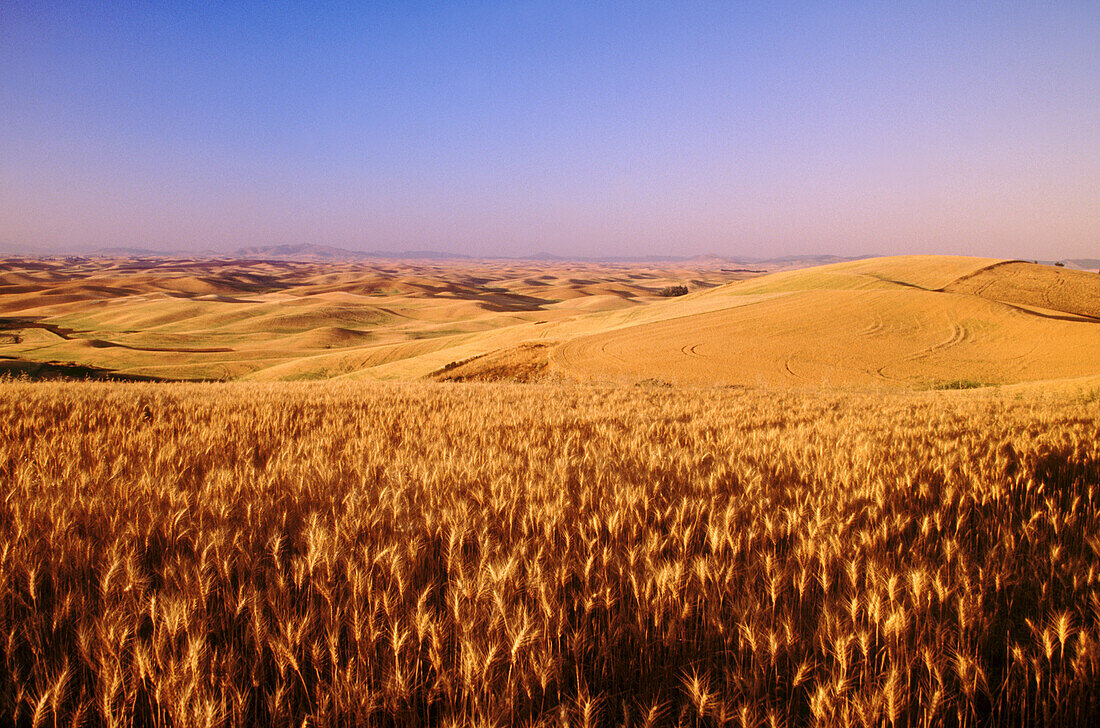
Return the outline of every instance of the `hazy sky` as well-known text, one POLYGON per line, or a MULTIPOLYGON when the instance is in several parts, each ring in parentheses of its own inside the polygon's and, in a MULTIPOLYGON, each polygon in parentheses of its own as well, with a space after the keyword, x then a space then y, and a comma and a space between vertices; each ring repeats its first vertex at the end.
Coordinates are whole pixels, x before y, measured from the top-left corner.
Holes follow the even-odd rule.
POLYGON ((197 250, 312 242, 362 250, 434 249, 477 255, 520 255, 543 251, 566 255, 696 254, 749 255, 939 252, 1021 257, 1100 257, 1100 3, 778 3, 430 3, 26 2, 0 1, 0 244, 73 249, 118 246, 197 250))

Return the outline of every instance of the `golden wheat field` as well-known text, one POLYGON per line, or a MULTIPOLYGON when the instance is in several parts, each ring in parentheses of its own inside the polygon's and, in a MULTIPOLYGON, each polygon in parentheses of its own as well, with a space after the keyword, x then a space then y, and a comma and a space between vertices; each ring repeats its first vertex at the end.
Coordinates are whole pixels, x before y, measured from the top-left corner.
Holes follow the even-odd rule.
POLYGON ((1095 388, 855 393, 702 388, 417 383, 133 384, 8 382, 0 391, 0 720, 10 725, 165 726, 323 725, 776 726, 1091 725, 1100 715, 1100 403, 1095 388))
POLYGON ((998 385, 1100 375, 1100 274, 991 258, 924 255, 865 259, 792 270, 731 268, 720 260, 658 265, 499 261, 435 262, 419 261, 302 262, 222 259, 122 259, 0 260, 0 372, 173 380, 405 380, 426 378, 517 381, 553 380, 631 384, 655 378, 674 384, 799 388, 928 389, 955 383, 998 385), (671 287, 687 295, 662 296, 671 287))
POLYGON ((599 330, 606 315, 665 300, 659 294, 666 285, 682 284, 698 291, 755 275, 709 263, 658 266, 504 261, 365 261, 309 262, 224 259, 65 258, 61 259, 0 259, 0 372, 42 374, 44 368, 69 374, 177 380, 368 378, 377 379, 421 377, 448 364, 536 338, 599 330))

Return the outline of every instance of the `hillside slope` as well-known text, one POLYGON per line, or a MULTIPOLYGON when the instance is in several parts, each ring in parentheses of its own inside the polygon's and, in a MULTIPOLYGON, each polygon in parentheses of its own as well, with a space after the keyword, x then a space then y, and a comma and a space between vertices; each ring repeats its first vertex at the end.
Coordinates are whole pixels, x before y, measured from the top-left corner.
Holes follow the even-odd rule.
POLYGON ((1100 319, 1100 274, 1015 261, 1006 261, 961 278, 947 286, 945 290, 956 293, 967 293, 1006 303, 1029 307, 1062 312, 1100 319))
POLYGON ((150 259, 123 256, 32 260, 0 258, 0 373, 39 371, 44 366, 90 368, 110 376, 168 379, 221 379, 420 378, 453 362, 512 346, 562 324, 561 338, 607 329, 605 317, 668 302, 658 294, 665 285, 686 283, 694 290, 711 288, 755 274, 723 270, 721 261, 662 265, 610 265, 500 261, 375 261, 303 262, 232 259, 150 259))
POLYGON ((702 263, 693 267, 494 262, 291 263, 238 260, 0 260, 0 373, 87 369, 122 378, 195 379, 393 379, 643 381, 783 387, 840 386, 910 388, 1047 381, 1100 374, 1100 274, 1013 261, 953 256, 903 256, 846 261, 761 275, 702 263), (664 286, 683 284, 692 292, 672 299, 660 295, 664 286))
POLYGON ((563 343, 551 355, 555 367, 573 377, 626 381, 657 378, 676 383, 788 386, 932 387, 1011 383, 1092 375, 1100 372, 1100 324, 1092 317, 1100 297, 1100 275, 1014 262, 943 256, 908 256, 865 260, 771 275, 708 290, 676 304, 699 306, 690 299, 725 300, 725 307, 579 337, 563 343))

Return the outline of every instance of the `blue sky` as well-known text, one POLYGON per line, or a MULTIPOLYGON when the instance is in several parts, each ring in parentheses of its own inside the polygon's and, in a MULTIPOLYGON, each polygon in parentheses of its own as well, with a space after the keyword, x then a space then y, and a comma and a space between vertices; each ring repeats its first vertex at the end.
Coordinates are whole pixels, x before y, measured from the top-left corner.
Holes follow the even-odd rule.
POLYGON ((363 250, 435 249, 475 255, 636 255, 713 253, 732 256, 933 252, 1029 257, 1096 257, 1100 248, 1100 4, 1089 3, 393 3, 0 3, 0 244, 76 250, 107 246, 224 251, 246 245, 317 243, 363 250))

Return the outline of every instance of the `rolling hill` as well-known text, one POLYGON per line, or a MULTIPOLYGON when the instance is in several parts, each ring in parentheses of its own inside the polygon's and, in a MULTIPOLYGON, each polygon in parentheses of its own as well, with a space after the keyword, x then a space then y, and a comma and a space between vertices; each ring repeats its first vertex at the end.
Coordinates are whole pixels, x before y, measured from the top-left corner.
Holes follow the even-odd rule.
POLYGON ((665 318, 571 339, 552 352, 554 366, 573 376, 627 380, 657 377, 678 384, 736 384, 765 386, 958 387, 1100 375, 1100 275, 1019 262, 969 258, 911 256, 873 259, 774 274, 696 294, 674 304, 685 309, 701 301, 722 302, 712 310, 675 315, 671 310, 665 318))
POLYGON ((656 380, 672 384, 813 388, 818 387, 899 388, 965 387, 1100 376, 1100 274, 1017 261, 949 256, 905 256, 854 260, 791 270, 777 266, 767 273, 727 269, 721 260, 659 265, 496 261, 311 262, 242 260, 101 259, 0 261, 0 370, 25 372, 76 366, 113 376, 171 379, 416 379, 541 381, 546 379, 629 383, 656 380), (664 299, 659 291, 671 283, 687 285, 689 295, 664 299))

